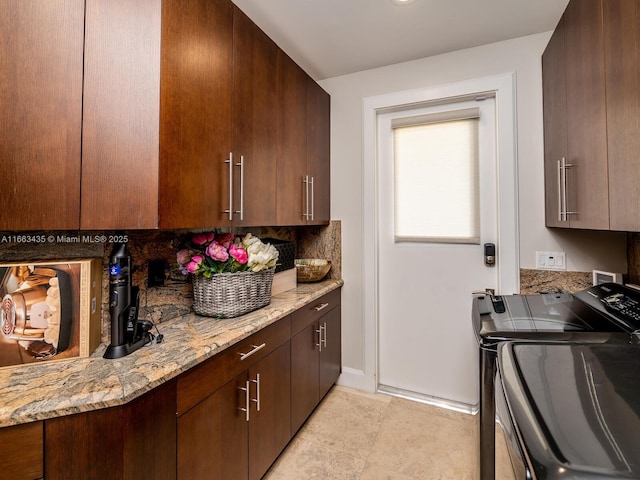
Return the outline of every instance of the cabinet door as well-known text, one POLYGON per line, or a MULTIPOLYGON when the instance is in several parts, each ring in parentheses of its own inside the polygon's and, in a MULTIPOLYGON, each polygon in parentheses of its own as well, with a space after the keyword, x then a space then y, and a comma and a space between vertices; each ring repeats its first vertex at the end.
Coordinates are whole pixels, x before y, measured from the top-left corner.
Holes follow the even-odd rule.
POLYGON ((248 430, 246 412, 240 410, 247 405, 246 391, 240 390, 246 388, 247 376, 245 372, 229 382, 204 400, 178 418, 177 433, 177 450, 178 480, 202 479, 237 480, 247 479, 248 475, 247 459, 248 455, 248 430))
POLYGON ((640 165, 638 155, 640 151, 640 66, 640 3, 636 0, 605 0, 604 5, 604 23, 607 95, 607 129, 609 173, 610 226, 611 230, 640 231, 640 213, 637 208, 640 203, 640 165))
POLYGON ((291 359, 290 346, 288 341, 259 362, 249 370, 249 378, 251 390, 251 407, 249 424, 249 480, 259 480, 266 472, 290 440, 291 436, 291 423, 290 419, 291 407, 290 371, 291 359))
POLYGON ((0 429, 0 443, 5 446, 5 450, 1 457, 3 463, 0 472, 0 480, 33 480, 42 478, 44 473, 43 428, 43 421, 7 427, 0 429))
POLYGON ((225 0, 164 0, 162 4, 163 14, 162 33, 160 153, 160 227, 165 228, 194 228, 209 225, 221 226, 230 224, 224 210, 229 208, 229 165, 225 163, 231 150, 232 94, 232 70, 233 60, 232 33, 233 17, 231 1, 225 0))
POLYGON ((84 0, 71 0, 52 2, 33 0, 12 0, 0 2, 0 160, 3 178, 3 204, 0 210, 0 230, 75 229, 79 227, 83 57, 84 0))
POLYGON ((45 420, 45 479, 50 480, 66 480, 70 479, 97 480, 108 478, 112 480, 174 480, 176 473, 176 407, 175 382, 168 382, 126 405, 45 420))
POLYGON ((320 399, 324 397, 337 380, 341 370, 341 310, 339 306, 326 313, 318 322, 323 331, 323 337, 322 348, 320 352, 319 373, 319 393, 320 399))
POLYGON ((86 0, 85 72, 83 118, 81 225, 82 229, 143 228, 156 228, 158 224, 158 170, 160 70, 161 0, 124 0, 116 2, 106 2, 99 0, 86 0))
POLYGON ((291 434, 295 434, 311 413, 318 403, 319 399, 319 357, 318 353, 319 335, 318 322, 314 322, 294 336, 291 340, 291 434))
POLYGON ((277 46, 244 13, 234 6, 233 11, 233 139, 234 189, 233 224, 245 226, 274 225, 276 220, 275 209, 276 169, 275 156, 276 120, 276 80, 277 46))
POLYGON ((306 211, 305 196, 306 192, 303 180, 307 174, 307 140, 306 136, 307 122, 307 74, 281 50, 279 50, 277 68, 278 75, 277 84, 278 101, 277 134, 277 152, 276 156, 277 170, 277 186, 276 219, 277 225, 300 225, 306 223, 306 219, 303 215, 306 211))
POLYGON ((561 214, 563 207, 562 196, 565 188, 560 184, 562 177, 560 161, 567 158, 567 122, 566 99, 564 20, 564 16, 558 24, 542 56, 544 129, 544 161, 545 183, 545 205, 546 227, 568 227, 572 216, 565 218, 561 214))
POLYGON ((608 176, 607 167, 606 122, 604 57, 603 50, 602 0, 581 0, 570 2, 565 12, 565 39, 567 118, 568 129, 567 144, 569 156, 566 161, 573 166, 568 169, 569 210, 577 212, 571 218, 571 228, 609 229, 608 176))
POLYGON ((312 79, 308 77, 307 86, 307 167, 309 176, 313 178, 312 197, 313 209, 313 218, 308 222, 314 224, 327 224, 330 220, 330 96, 312 79))

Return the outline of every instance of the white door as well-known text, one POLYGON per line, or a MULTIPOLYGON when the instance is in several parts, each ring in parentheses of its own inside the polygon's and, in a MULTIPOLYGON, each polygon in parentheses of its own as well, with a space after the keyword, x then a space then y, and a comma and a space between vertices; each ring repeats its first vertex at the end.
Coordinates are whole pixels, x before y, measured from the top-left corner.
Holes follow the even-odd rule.
POLYGON ((378 386, 380 390, 446 403, 465 409, 477 403, 477 348, 471 325, 471 300, 473 291, 498 288, 498 268, 484 264, 484 244, 496 244, 498 263, 501 249, 498 243, 498 222, 496 150, 496 102, 492 95, 455 102, 379 111, 377 116, 378 156, 377 160, 378 196, 378 386), (403 200, 409 166, 399 167, 394 161, 394 126, 403 125, 401 118, 431 118, 461 110, 475 110, 480 116, 476 119, 477 163, 474 168, 452 168, 447 161, 430 163, 433 174, 416 171, 417 183, 413 182, 413 190, 428 189, 427 197, 434 192, 441 192, 423 204, 410 195, 403 200), (403 236, 401 223, 406 216, 429 217, 437 225, 428 227, 442 233, 426 237, 403 236), (467 208, 471 209, 468 217, 475 220, 475 232, 461 239, 457 237, 455 222, 450 219, 467 208), (449 194, 460 187, 461 182, 471 188, 472 194, 449 194), (402 209, 416 202, 418 212, 402 213, 402 209), (472 196, 472 201, 457 206, 459 197, 472 196))

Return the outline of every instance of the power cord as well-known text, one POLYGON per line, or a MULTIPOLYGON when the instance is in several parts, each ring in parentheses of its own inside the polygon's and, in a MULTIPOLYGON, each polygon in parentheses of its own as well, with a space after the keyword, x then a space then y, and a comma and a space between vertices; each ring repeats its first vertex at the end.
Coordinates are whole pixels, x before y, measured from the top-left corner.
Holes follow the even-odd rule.
POLYGON ((153 327, 155 328, 157 332, 157 337, 156 335, 155 340, 157 344, 162 343, 164 339, 164 335, 161 333, 160 332, 156 324, 154 323, 153 322, 153 327))

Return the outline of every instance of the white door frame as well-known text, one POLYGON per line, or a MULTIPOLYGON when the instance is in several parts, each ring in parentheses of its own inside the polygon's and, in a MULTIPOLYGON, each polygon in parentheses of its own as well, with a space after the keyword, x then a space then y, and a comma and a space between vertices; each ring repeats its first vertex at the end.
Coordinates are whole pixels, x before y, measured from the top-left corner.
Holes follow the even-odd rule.
MULTIPOLYGON (((406 106, 448 98, 462 97, 495 91, 496 101, 496 128, 498 210, 498 277, 497 292, 505 294, 517 293, 519 289, 519 250, 517 188, 516 92, 515 72, 413 90, 363 98, 363 253, 364 371, 346 371, 342 373, 350 378, 345 383, 373 392, 377 389, 378 327, 378 231, 377 124, 377 111, 399 106, 406 106)), ((469 312, 469 328, 471 329, 471 312, 469 312)))

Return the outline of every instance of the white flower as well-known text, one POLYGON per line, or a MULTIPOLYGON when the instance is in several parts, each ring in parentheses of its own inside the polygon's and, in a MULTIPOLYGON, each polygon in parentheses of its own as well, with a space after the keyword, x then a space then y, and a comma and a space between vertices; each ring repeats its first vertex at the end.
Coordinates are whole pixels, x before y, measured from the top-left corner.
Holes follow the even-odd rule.
POLYGON ((255 237, 248 233, 243 240, 242 243, 248 254, 248 260, 247 264, 250 270, 254 272, 258 272, 266 268, 275 267, 279 254, 276 248, 270 244, 265 244, 261 242, 259 238, 255 237))

